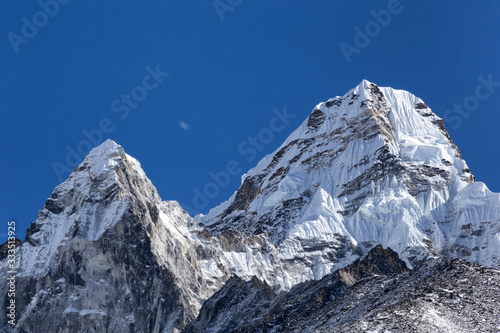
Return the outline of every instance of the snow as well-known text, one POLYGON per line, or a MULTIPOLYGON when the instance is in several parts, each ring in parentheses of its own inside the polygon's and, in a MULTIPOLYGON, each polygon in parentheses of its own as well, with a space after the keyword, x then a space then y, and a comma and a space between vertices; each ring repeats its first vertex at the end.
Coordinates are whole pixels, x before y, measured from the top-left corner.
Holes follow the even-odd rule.
POLYGON ((37 220, 41 230, 31 237, 44 246, 33 246, 27 243, 20 248, 20 274, 33 275, 42 274, 48 270, 50 259, 56 255, 60 247, 68 242, 72 237, 73 231, 78 228, 80 237, 88 241, 94 241, 100 238, 103 233, 118 222, 130 203, 126 198, 114 200, 108 205, 102 203, 103 197, 119 185, 115 171, 123 159, 127 159, 142 176, 143 172, 139 164, 135 159, 124 153, 123 148, 111 140, 107 140, 99 146, 93 149, 75 171, 70 175, 66 181, 56 187, 54 193, 57 194, 54 201, 64 205, 64 211, 60 213, 50 211, 46 208, 42 209, 37 220))
POLYGON ((71 313, 77 313, 80 315, 78 316, 96 315, 103 316, 107 316, 107 313, 105 312, 94 309, 92 309, 78 310, 73 307, 69 307, 63 311, 63 315, 65 315, 71 313))
MULTIPOLYGON (((484 183, 467 181, 467 165, 437 123, 441 120, 428 109, 422 110, 415 107, 423 100, 405 91, 379 87, 383 97, 381 102, 372 83, 365 81, 344 95, 328 100, 336 104, 319 103, 314 109, 325 113, 325 121, 314 129, 309 128, 307 119, 272 153, 265 157, 242 177, 242 183, 247 177, 262 176, 261 191, 251 202, 247 210, 234 212, 223 218, 222 214, 235 200, 236 192, 225 202, 202 215, 191 218, 176 201, 162 202, 137 160, 124 153, 122 147, 110 140, 93 149, 67 180, 56 188, 54 201, 62 206, 62 212, 41 209, 37 223, 42 229, 31 237, 42 245, 36 246, 26 243, 20 249, 20 275, 40 276, 47 271, 64 245, 79 246, 80 242, 94 242, 121 220, 133 200, 157 209, 158 220, 152 221, 147 213, 144 218, 152 250, 159 264, 168 267, 185 290, 196 290, 184 276, 193 276, 193 280, 206 281, 211 287, 201 295, 192 295, 199 300, 207 298, 221 286, 229 276, 236 274, 245 279, 255 276, 277 289, 289 289, 298 283, 321 277, 351 263, 375 244, 391 247, 411 266, 413 262, 435 254, 462 258, 488 266, 500 267, 500 195, 490 192, 484 183), (237 230, 243 234, 227 241, 218 237, 220 230, 216 228, 237 230), (239 214, 250 219, 246 225, 231 219, 239 214), (133 185, 123 181, 124 171, 134 180, 133 185), (208 237, 200 236, 205 227, 211 231, 208 237), (286 171, 280 176, 270 178, 281 168, 286 171), (118 194, 106 202, 118 188, 118 194)), ((109 267, 106 257, 97 254, 87 262, 86 268, 91 274, 104 275, 109 267)), ((79 309, 79 314, 101 314, 79 309)), ((78 311, 68 307, 67 312, 78 311)))
MULTIPOLYGON (((300 243, 338 243, 338 239, 347 239, 354 246, 366 242, 379 243, 400 253, 411 268, 410 256, 424 257, 428 254, 428 241, 441 254, 462 258, 488 266, 500 266, 500 245, 497 232, 493 229, 500 217, 499 195, 491 193, 483 183, 469 183, 465 179, 468 174, 466 162, 460 158, 457 149, 438 125, 440 119, 430 109, 416 108, 423 100, 406 91, 378 86, 383 95, 383 107, 377 108, 377 95, 372 94, 373 84, 364 79, 359 85, 344 95, 328 101, 341 101, 331 107, 322 102, 315 107, 326 115, 326 121, 314 130, 308 129, 306 120, 272 153, 265 157, 242 177, 265 176, 261 188, 276 186, 273 191, 262 191, 251 203, 244 215, 254 214, 247 233, 252 233, 259 218, 278 219, 283 201, 302 198, 305 190, 311 190, 313 196, 297 209, 297 213, 281 224, 267 229, 271 236, 284 232, 286 238, 273 240, 279 249, 281 260, 305 260, 313 263, 312 268, 307 265, 286 274, 285 281, 302 281, 303 271, 324 272, 342 267, 356 257, 351 255, 331 261, 327 260, 332 247, 325 248, 324 253, 312 252, 304 253, 300 243), (408 171, 379 176, 345 194, 345 188, 360 176, 369 177, 383 146, 408 171), (460 228, 470 222, 475 230, 484 230, 483 235, 466 242, 458 236, 463 232, 460 228), (457 245, 470 249, 476 246, 480 248, 486 246, 487 250, 473 251, 467 256, 450 251, 457 245), (280 168, 289 168, 288 174, 275 185, 270 178, 280 168), (314 140, 314 144, 304 148, 296 141, 314 140), (279 151, 281 156, 278 163, 268 169, 279 151), (355 206, 353 213, 344 213, 351 205, 355 206), (309 167, 306 162, 309 158, 317 163, 309 167), (479 225, 480 221, 494 221, 489 225, 479 225), (417 184, 417 189, 411 189, 408 184, 417 184), (295 162, 289 162, 300 154, 300 158, 295 162)), ((234 213, 221 220, 222 214, 236 198, 234 194, 229 200, 214 208, 206 215, 195 216, 196 220, 209 228, 242 228, 231 219, 242 211, 234 213)))
POLYGON ((91 150, 85 160, 91 167, 91 172, 98 174, 106 172, 112 171, 119 161, 124 153, 123 148, 113 141, 108 138, 105 142, 91 150))

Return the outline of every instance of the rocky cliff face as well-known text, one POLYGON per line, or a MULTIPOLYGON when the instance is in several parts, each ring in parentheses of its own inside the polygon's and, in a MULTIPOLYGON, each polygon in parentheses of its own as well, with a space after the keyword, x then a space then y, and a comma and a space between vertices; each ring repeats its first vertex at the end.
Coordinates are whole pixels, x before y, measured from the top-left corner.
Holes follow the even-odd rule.
MULTIPOLYGON (((249 236, 235 230, 226 230, 214 238, 193 219, 175 201, 163 202, 135 159, 124 153, 122 147, 109 140, 90 152, 83 163, 77 167, 67 180, 56 188, 28 231, 24 243, 18 247, 18 264, 16 304, 18 323, 15 329, 8 326, 4 315, 0 320, 0 327, 16 332, 74 332, 76 327, 83 332, 177 332, 195 318, 202 304, 233 275, 249 278, 256 276, 278 289, 283 289, 283 271, 277 250, 269 241, 266 235, 249 236), (52 320, 44 320, 50 314, 58 314, 52 320)), ((8 270, 6 260, 1 262, 0 278, 5 279, 8 270)), ((4 304, 8 303, 7 285, 1 285, 0 290, 4 304)))
MULTIPOLYGON (((16 299, 19 318, 16 332, 76 332, 101 332, 108 331, 135 332, 139 331, 156 332, 172 331, 182 327, 195 317, 202 301, 211 294, 210 281, 200 278, 202 271, 197 261, 194 244, 185 226, 190 217, 174 202, 162 202, 153 186, 140 168, 137 161, 124 153, 122 148, 110 140, 92 151, 82 164, 70 176, 67 181, 57 187, 40 212, 37 221, 31 225, 24 244, 19 249, 19 268, 16 299)), ((8 326, 2 321, 2 327, 8 326)))
MULTIPOLYGON (((446 257, 458 258, 492 267, 500 267, 500 198, 474 179, 439 118, 418 98, 407 92, 384 88, 365 81, 345 95, 319 104, 304 123, 272 154, 266 157, 243 177, 242 185, 230 199, 204 216, 190 217, 175 201, 163 202, 135 159, 126 154, 120 146, 110 140, 95 148, 64 182, 56 188, 31 226, 23 243, 17 249, 18 257, 16 306, 18 323, 15 329, 7 325, 6 316, 0 316, 0 328, 8 332, 178 332, 191 323, 188 330, 199 332, 204 326, 232 330, 267 327, 272 324, 290 330, 303 326, 311 309, 325 311, 325 316, 341 318, 338 327, 365 317, 366 313, 344 317, 342 308, 334 307, 327 301, 330 287, 348 293, 366 280, 374 289, 392 273, 405 274, 406 267, 428 267, 425 272, 439 273, 439 263, 452 263, 443 259, 422 264, 427 258, 446 257), (303 309, 296 304, 298 294, 311 300, 303 309), (286 313, 302 318, 295 323, 286 313), (242 296, 234 296, 237 289, 242 296)), ((0 284, 0 297, 4 305, 8 303, 7 285, 0 284)), ((7 262, 0 259, 0 279, 6 279, 7 262)))
POLYGON ((236 277, 232 278, 215 294, 208 300, 204 304, 197 319, 188 326, 185 331, 190 333, 199 332, 263 332, 272 328, 276 331, 286 331, 291 328, 289 321, 297 322, 301 319, 318 319, 316 312, 320 310, 324 305, 335 298, 334 293, 339 294, 344 293, 347 287, 364 278, 379 275, 389 276, 407 270, 406 264, 390 249, 385 250, 381 246, 377 246, 369 252, 368 256, 362 260, 357 260, 352 264, 318 281, 311 281, 296 285, 288 292, 276 293, 266 283, 254 278, 248 282, 236 277))
POLYGON ((500 297, 500 271, 468 263, 462 260, 445 258, 431 259, 410 271, 393 250, 377 246, 368 253, 367 257, 324 277, 318 281, 309 281, 296 285, 288 292, 277 294, 267 285, 256 279, 247 282, 238 278, 233 278, 203 305, 198 317, 185 329, 185 333, 206 332, 384 332, 494 332, 500 329, 500 309, 497 304, 500 297))

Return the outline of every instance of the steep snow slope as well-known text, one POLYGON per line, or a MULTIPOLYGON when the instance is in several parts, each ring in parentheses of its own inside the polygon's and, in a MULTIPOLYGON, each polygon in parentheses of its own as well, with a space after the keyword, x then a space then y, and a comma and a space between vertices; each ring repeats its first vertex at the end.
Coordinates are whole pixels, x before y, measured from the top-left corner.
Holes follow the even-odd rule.
POLYGON ((431 254, 461 258, 484 265, 499 267, 500 241, 500 198, 498 194, 491 193, 483 183, 476 182, 444 127, 442 120, 431 111, 422 100, 405 91, 379 87, 365 80, 342 97, 337 97, 316 106, 309 117, 277 150, 260 161, 257 166, 242 177, 242 185, 228 201, 213 209, 206 216, 200 215, 195 218, 215 234, 227 229, 239 229, 250 235, 267 231, 273 243, 277 245, 287 273, 287 286, 313 278, 318 279, 328 273, 353 261, 375 244, 393 248, 411 265, 431 254))

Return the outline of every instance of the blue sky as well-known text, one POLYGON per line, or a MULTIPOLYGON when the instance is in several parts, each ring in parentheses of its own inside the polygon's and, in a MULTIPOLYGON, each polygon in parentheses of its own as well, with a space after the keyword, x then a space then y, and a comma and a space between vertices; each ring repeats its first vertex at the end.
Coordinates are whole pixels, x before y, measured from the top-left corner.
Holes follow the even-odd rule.
POLYGON ((0 3, 0 110, 1 114, 0 215, 0 241, 5 241, 8 220, 17 220, 17 238, 25 239, 25 231, 54 189, 74 162, 70 156, 67 164, 68 149, 76 152, 78 160, 90 149, 84 132, 113 139, 124 147, 127 153, 137 158, 164 200, 178 200, 190 213, 205 212, 228 198, 239 187, 241 175, 278 146, 308 115, 316 104, 346 92, 365 78, 379 85, 408 90, 421 98, 442 118, 477 179, 486 183, 492 191, 500 192, 499 157, 500 83, 500 1, 350 1, 280 2, 237 0, 203 1, 138 1, 124 0, 119 2, 51 0, 31 1, 19 0, 0 3), (229 184, 222 184, 204 200, 194 200, 196 191, 202 192, 213 176, 230 167, 229 184), (285 111, 289 116, 251 153, 251 139, 269 127, 273 118, 285 111))

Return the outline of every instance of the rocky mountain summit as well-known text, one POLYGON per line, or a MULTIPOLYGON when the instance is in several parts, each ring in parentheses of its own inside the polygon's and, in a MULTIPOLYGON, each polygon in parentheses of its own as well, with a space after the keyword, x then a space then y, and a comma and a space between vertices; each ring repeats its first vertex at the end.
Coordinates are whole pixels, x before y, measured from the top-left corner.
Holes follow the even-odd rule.
MULTIPOLYGON (((110 140, 93 149, 65 181, 56 188, 29 229, 22 245, 17 244, 18 264, 16 282, 17 326, 9 326, 5 315, 0 318, 1 332, 196 332, 205 330, 253 332, 312 331, 381 331, 385 328, 405 331, 458 331, 462 329, 500 329, 487 315, 499 315, 492 305, 498 296, 498 270, 500 263, 500 195, 489 191, 485 184, 476 181, 441 121, 422 100, 405 91, 379 87, 367 80, 344 95, 317 105, 300 127, 277 149, 242 177, 242 185, 229 200, 204 215, 190 217, 176 201, 162 201, 137 160, 126 154, 121 146, 110 140), (472 283, 481 283, 489 288, 456 295, 472 283), (458 278, 461 273, 467 276, 459 281, 441 281, 441 276, 458 278), (450 291, 451 298, 443 298, 439 286, 450 291), (442 328, 430 324, 441 317, 442 328), (401 304, 396 313, 390 304, 401 304)), ((7 261, 0 261, 0 279, 7 279, 7 261)), ((0 290, 4 305, 8 303, 7 286, 2 284, 0 290)))

